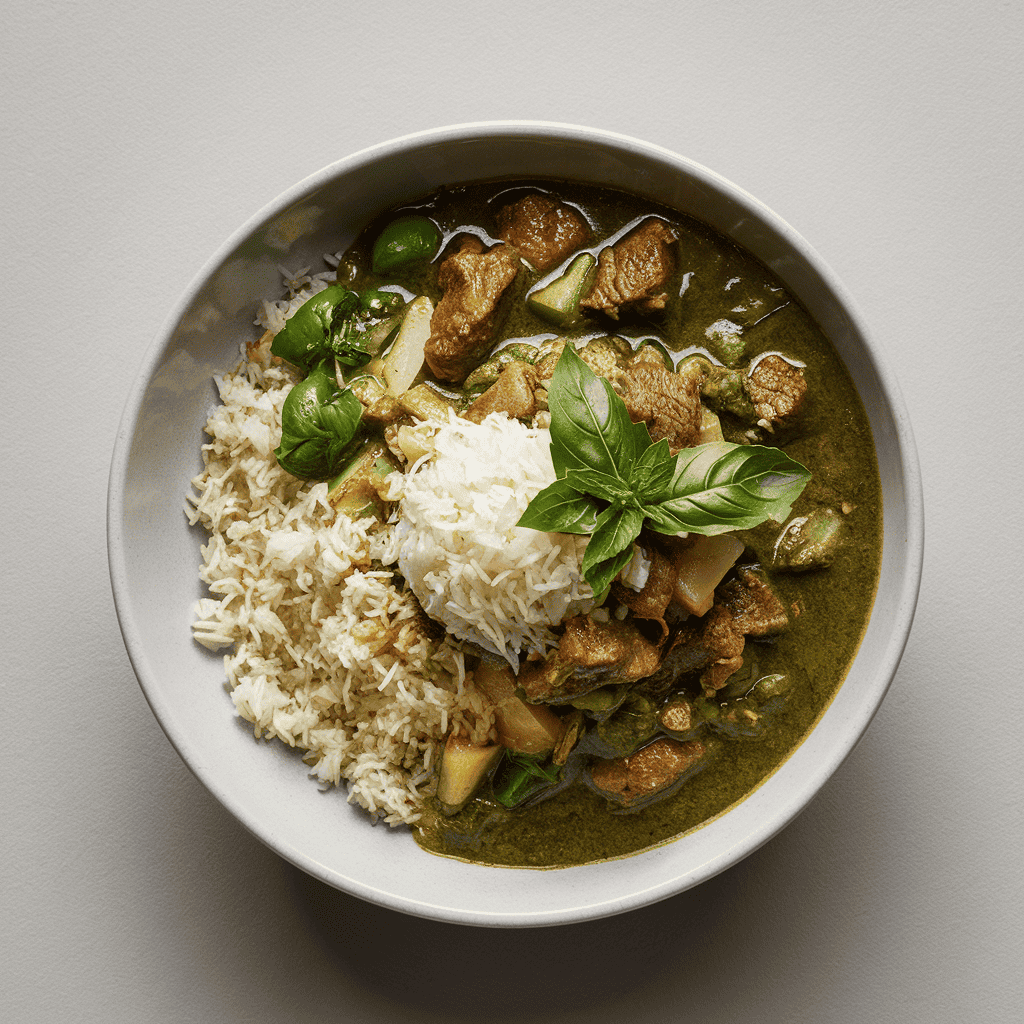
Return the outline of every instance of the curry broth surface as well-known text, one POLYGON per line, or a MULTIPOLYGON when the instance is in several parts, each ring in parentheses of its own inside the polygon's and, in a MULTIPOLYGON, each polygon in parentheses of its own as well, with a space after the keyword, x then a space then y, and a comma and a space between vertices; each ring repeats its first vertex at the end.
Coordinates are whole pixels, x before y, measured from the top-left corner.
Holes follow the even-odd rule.
MULTIPOLYGON (((593 316, 558 336, 580 339, 613 333, 636 342, 652 337, 680 356, 706 347, 705 330, 718 320, 732 319, 744 328, 745 362, 762 352, 775 351, 806 364, 809 391, 795 427, 764 443, 776 444, 811 470, 812 479, 792 510, 795 517, 819 506, 843 507, 850 537, 829 568, 800 573, 772 572, 771 583, 791 614, 790 627, 771 639, 748 638, 744 658, 756 657, 759 675, 786 672, 794 686, 761 737, 716 737, 705 766, 670 797, 635 812, 620 812, 581 783, 537 804, 510 810, 481 797, 450 819, 431 807, 415 832, 417 843, 430 852, 484 864, 540 868, 575 865, 630 855, 680 836, 716 817, 753 790, 784 762, 825 710, 845 676, 867 625, 878 579, 881 545, 881 489, 873 442, 865 411, 844 365, 817 325, 758 261, 703 224, 633 195, 570 182, 540 180, 480 183, 448 189, 383 215, 366 229, 346 256, 355 266, 368 267, 370 246, 382 226, 399 213, 425 212, 441 226, 445 242, 432 264, 420 275, 378 277, 361 270, 360 285, 395 284, 437 300, 436 270, 455 236, 466 230, 493 244, 496 209, 527 191, 546 191, 584 212, 594 231, 587 249, 596 254, 626 227, 652 214, 671 222, 679 237, 677 273, 664 289, 672 296, 666 309, 655 318, 611 320, 593 316), (733 311, 738 304, 756 309, 745 321, 733 311)), ((527 310, 523 298, 532 286, 561 272, 561 267, 544 274, 521 272, 502 303, 503 324, 494 345, 556 337, 555 330, 527 310)), ((767 559, 781 526, 770 523, 741 535, 748 545, 741 564, 767 559)))

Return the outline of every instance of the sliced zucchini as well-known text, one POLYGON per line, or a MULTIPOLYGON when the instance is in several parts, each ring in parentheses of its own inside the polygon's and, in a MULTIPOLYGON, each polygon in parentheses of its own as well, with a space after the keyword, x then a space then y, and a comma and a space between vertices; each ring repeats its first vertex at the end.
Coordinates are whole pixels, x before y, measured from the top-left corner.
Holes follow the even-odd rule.
POLYGON ((567 327, 580 318, 580 302, 591 290, 596 273, 596 259, 591 253, 580 253, 562 275, 545 287, 527 296, 527 307, 536 315, 560 327, 567 327))

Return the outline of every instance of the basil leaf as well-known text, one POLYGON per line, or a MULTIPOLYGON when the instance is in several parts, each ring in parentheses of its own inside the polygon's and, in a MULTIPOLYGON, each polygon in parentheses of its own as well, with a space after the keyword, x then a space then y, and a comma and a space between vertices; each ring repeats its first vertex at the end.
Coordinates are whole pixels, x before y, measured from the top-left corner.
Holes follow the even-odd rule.
POLYGON ((714 442, 678 452, 672 478, 661 494, 648 494, 644 510, 654 530, 668 534, 691 532, 709 535, 751 528, 769 519, 783 521, 791 511, 792 505, 810 479, 810 472, 778 449, 762 446, 735 445, 727 442, 714 442))
POLYGON ((672 535, 688 532, 711 535, 752 528, 768 519, 783 522, 808 481, 811 473, 779 449, 715 442, 684 450, 673 456, 665 438, 653 444, 645 424, 633 424, 625 405, 606 380, 598 377, 568 344, 555 367, 548 395, 552 461, 558 480, 535 496, 518 524, 552 532, 592 533, 581 567, 585 578, 596 594, 602 592, 632 557, 632 545, 646 521, 656 531, 672 535), (596 515, 600 502, 609 506, 596 515))
POLYGON ((670 484, 676 470, 676 459, 671 453, 667 440, 663 438, 645 450, 637 461, 629 470, 629 483, 635 493, 641 506, 652 496, 663 495, 670 484))
POLYGON ((339 390, 333 376, 322 366, 318 366, 301 382, 293 387, 286 398, 282 410, 282 439, 274 453, 280 465, 288 472, 302 479, 327 479, 335 474, 344 462, 361 421, 362 405, 350 389, 339 390))
POLYGON ((636 505, 633 489, 619 477, 613 477, 596 470, 586 469, 568 469, 564 479, 566 484, 582 495, 590 495, 623 506, 629 504, 636 505))
POLYGON ((594 469, 614 477, 621 477, 620 469, 639 457, 651 442, 646 426, 632 422, 623 402, 604 378, 598 377, 575 351, 571 344, 567 344, 556 365, 549 390, 549 408, 551 415, 551 452, 556 475, 562 478, 568 469, 594 469))
POLYGON ((608 508, 597 517, 597 524, 585 551, 581 566, 584 577, 595 594, 601 594, 632 558, 632 545, 639 534, 644 521, 644 512, 638 509, 630 508, 620 509, 608 508))
POLYGON ((591 498, 578 492, 562 479, 547 486, 534 497, 516 525, 546 532, 556 532, 588 535, 595 528, 598 512, 597 503, 591 498))
POLYGON ((293 313, 271 344, 271 353, 294 364, 307 373, 332 354, 342 366, 355 367, 364 365, 380 346, 383 339, 375 329, 392 317, 403 303, 401 296, 388 292, 369 290, 357 293, 341 285, 331 285, 310 298, 293 313))
POLYGON ((559 780, 561 772, 560 768, 553 764, 545 764, 546 758, 516 753, 507 749, 495 772, 492 782, 495 799, 505 806, 511 808, 521 803, 531 796, 556 784, 559 780))
POLYGON ((342 286, 334 285, 326 288, 310 298, 292 314, 281 331, 275 336, 271 344, 271 353, 292 363, 308 373, 325 357, 327 340, 331 334, 335 308, 341 303, 349 301, 346 297, 354 294, 342 286))

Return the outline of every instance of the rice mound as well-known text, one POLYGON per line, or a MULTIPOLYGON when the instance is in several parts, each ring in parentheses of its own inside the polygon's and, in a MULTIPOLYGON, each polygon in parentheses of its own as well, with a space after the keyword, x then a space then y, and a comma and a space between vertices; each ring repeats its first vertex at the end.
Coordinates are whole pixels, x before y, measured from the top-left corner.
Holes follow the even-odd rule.
POLYGON ((197 603, 193 637, 209 649, 233 648, 224 658, 227 683, 237 714, 253 724, 255 737, 276 738, 303 751, 311 774, 325 787, 347 783, 348 798, 391 825, 415 823, 431 787, 441 742, 453 726, 478 743, 493 735, 493 712, 467 680, 462 654, 446 641, 437 643, 423 633, 419 609, 398 575, 382 563, 394 548, 393 528, 336 514, 326 500, 327 485, 302 483, 279 467, 272 449, 279 443, 281 406, 294 380, 288 372, 251 363, 217 381, 221 400, 205 427, 211 441, 203 446, 204 471, 194 479, 187 512, 191 523, 201 523, 209 532, 200 574, 211 595, 197 603))
POLYGON ((593 591, 582 578, 581 563, 588 538, 550 533, 515 526, 532 498, 555 479, 548 430, 533 428, 495 412, 478 425, 452 413, 447 423, 437 425, 431 440, 433 451, 405 473, 390 476, 391 498, 401 500, 401 513, 396 532, 398 566, 428 615, 444 624, 455 637, 468 640, 506 659, 517 672, 521 652, 544 653, 558 642, 551 628, 567 617, 593 608, 593 591))

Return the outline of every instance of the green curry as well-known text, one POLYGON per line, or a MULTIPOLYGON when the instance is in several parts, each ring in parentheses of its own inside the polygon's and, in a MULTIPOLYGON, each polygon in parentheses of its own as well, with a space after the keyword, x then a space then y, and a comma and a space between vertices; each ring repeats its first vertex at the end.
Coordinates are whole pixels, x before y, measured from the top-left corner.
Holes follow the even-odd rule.
MULTIPOLYGON (((519 699, 551 706, 566 733, 570 720, 578 730, 553 753, 488 756, 470 799, 433 802, 415 838, 433 853, 496 865, 555 867, 625 856, 683 835, 728 809, 764 781, 807 735, 842 683, 869 617, 878 575, 881 543, 881 490, 869 424, 848 372, 814 321, 759 262, 704 225, 634 196, 564 181, 483 182, 449 189, 384 215, 367 228, 339 265, 338 284, 376 300, 361 321, 336 321, 337 357, 365 335, 382 352, 394 337, 387 294, 442 300, 447 288, 443 262, 460 249, 484 260, 511 239, 518 253, 486 314, 461 333, 475 347, 437 353, 420 398, 471 411, 504 380, 500 409, 519 416, 509 379, 526 380, 528 404, 556 378, 540 376, 545 346, 567 342, 599 368, 609 352, 617 375, 642 364, 687 380, 699 421, 684 441, 658 422, 659 410, 642 415, 666 453, 693 444, 773 446, 811 472, 784 525, 770 520, 734 533, 741 551, 697 614, 688 616, 673 601, 654 613, 637 610, 634 595, 614 584, 645 642, 661 652, 684 650, 710 607, 726 606, 720 617, 737 622, 753 590, 769 593, 781 621, 738 641, 743 654, 683 665, 675 679, 661 669, 634 681, 604 675, 601 685, 572 695, 531 695, 528 664, 517 679, 519 699), (624 721, 630 729, 647 722, 631 750, 660 737, 695 752, 692 765, 648 798, 632 802, 601 788, 594 764, 624 756, 608 739, 624 721), (530 228, 552 220, 550 206, 538 205, 526 228, 504 217, 510 206, 525 210, 538 195, 567 214, 553 231, 570 236, 565 245, 531 250, 530 228), (673 731, 669 705, 686 709, 685 727, 673 731), (636 265, 648 277, 630 291, 636 265), (755 386, 755 369, 772 368, 755 386)), ((601 587, 627 562, 635 533, 605 558, 601 587)), ((580 485, 572 495, 598 512, 615 503, 608 493, 586 494, 580 485)), ((295 462, 320 435, 315 423, 287 451, 295 462)), ((665 549, 664 564, 674 566, 686 543, 665 549)), ((295 351, 304 359, 305 340, 295 337, 295 351)))

